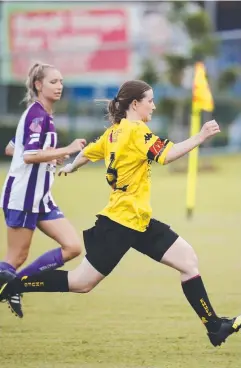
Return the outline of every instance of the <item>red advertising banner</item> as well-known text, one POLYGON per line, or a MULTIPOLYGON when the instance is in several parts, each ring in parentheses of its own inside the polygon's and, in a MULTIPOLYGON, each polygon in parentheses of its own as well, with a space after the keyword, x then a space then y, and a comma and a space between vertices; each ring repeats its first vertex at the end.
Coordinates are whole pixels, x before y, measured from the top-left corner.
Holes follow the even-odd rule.
POLYGON ((128 46, 129 38, 129 13, 126 7, 117 7, 110 4, 108 8, 97 5, 86 5, 82 4, 62 7, 58 3, 49 8, 44 2, 39 9, 29 4, 24 9, 11 7, 5 13, 5 23, 8 30, 8 38, 5 42, 4 52, 8 54, 8 64, 9 78, 15 80, 23 80, 30 65, 37 60, 53 64, 60 69, 66 79, 76 80, 89 75, 95 78, 105 78, 108 74, 123 75, 128 74, 130 67, 130 50, 128 46))

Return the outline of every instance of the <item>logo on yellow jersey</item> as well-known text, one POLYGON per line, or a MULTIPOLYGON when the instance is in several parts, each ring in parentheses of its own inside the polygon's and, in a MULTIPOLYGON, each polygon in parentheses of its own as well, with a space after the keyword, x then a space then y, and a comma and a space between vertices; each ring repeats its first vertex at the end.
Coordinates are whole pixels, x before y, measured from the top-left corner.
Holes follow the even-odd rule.
POLYGON ((117 142, 118 138, 118 136, 122 131, 122 129, 119 129, 115 131, 112 130, 109 136, 109 140, 111 144, 112 143, 117 142))
POLYGON ((151 133, 146 133, 144 136, 145 140, 145 144, 152 138, 153 134, 151 133))

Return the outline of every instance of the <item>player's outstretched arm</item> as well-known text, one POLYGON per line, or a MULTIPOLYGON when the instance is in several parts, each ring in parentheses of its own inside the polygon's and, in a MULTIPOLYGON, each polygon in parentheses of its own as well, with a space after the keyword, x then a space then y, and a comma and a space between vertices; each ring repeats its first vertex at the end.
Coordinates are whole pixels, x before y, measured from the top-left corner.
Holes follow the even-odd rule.
POLYGON ((56 159, 63 158, 67 155, 70 155, 80 151, 83 149, 86 143, 85 139, 75 139, 71 144, 66 147, 54 149, 39 150, 34 154, 24 154, 24 160, 26 164, 32 164, 44 162, 48 162, 56 159))
POLYGON ((202 127, 199 133, 182 142, 173 145, 173 146, 169 151, 166 156, 165 161, 164 163, 167 164, 178 159, 179 158, 183 156, 201 144, 207 139, 213 136, 214 136, 220 132, 220 128, 218 124, 215 120, 211 120, 213 121, 206 122, 202 127))
POLYGON ((85 157, 82 151, 77 155, 77 156, 73 162, 66 165, 65 167, 61 168, 58 174, 60 177, 62 173, 66 175, 65 176, 70 173, 77 171, 80 167, 88 163, 89 161, 89 159, 85 157))

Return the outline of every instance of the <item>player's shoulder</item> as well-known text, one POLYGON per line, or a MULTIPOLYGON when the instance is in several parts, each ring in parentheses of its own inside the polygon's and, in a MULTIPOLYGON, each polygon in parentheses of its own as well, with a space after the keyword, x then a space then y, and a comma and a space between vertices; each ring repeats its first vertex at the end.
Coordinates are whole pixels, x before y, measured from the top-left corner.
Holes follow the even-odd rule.
POLYGON ((112 131, 113 129, 113 125, 110 126, 105 128, 105 129, 102 135, 104 136, 108 136, 112 131))
POLYGON ((143 129, 144 128, 146 124, 143 121, 139 120, 133 121, 129 121, 129 120, 125 118, 121 120, 120 125, 119 123, 120 128, 123 128, 125 132, 126 131, 134 132, 139 129, 143 129))
POLYGON ((34 102, 34 103, 30 105, 23 116, 25 116, 24 120, 24 124, 25 128, 30 126, 30 130, 34 132, 39 133, 42 131, 43 127, 46 123, 50 122, 50 116, 39 102, 34 102))
POLYGON ((34 102, 34 103, 30 105, 26 111, 26 119, 31 120, 35 119, 39 119, 39 122, 41 122, 47 119, 50 119, 50 116, 39 102, 34 102))
POLYGON ((146 123, 140 120, 141 121, 136 121, 132 122, 132 129, 133 133, 138 135, 139 134, 145 133, 145 134, 149 132, 150 132, 150 130, 146 123))
POLYGON ((111 133, 113 129, 113 126, 108 126, 110 127, 105 127, 105 129, 102 134, 103 135, 101 135, 96 139, 100 139, 102 137, 106 139, 111 133))
POLYGON ((101 141, 107 137, 108 137, 111 132, 111 127, 109 127, 105 129, 102 133, 102 135, 100 132, 100 135, 92 139, 89 144, 98 143, 100 141, 101 141))

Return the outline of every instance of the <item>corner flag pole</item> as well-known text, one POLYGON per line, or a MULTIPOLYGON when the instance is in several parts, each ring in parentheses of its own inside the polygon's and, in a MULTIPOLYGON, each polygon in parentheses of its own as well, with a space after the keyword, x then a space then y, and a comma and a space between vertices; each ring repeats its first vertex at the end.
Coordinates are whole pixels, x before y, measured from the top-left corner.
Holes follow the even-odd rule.
MULTIPOLYGON (((213 111, 214 105, 212 95, 207 81, 205 67, 203 63, 199 62, 195 66, 193 87, 192 102, 192 113, 191 118, 190 137, 196 134, 200 131, 201 123, 201 110, 209 111, 213 111)), ((197 182, 198 168, 199 148, 197 147, 190 152, 189 151, 188 164, 187 184, 186 203, 186 207, 187 217, 191 218, 193 214, 196 202, 196 190, 197 182)))
MULTIPOLYGON (((198 167, 199 147, 194 148, 189 154, 188 160, 188 164, 187 187, 187 192, 186 203, 187 217, 190 218, 192 217, 195 206, 196 192, 197 181, 198 167)), ((190 133, 190 137, 196 134, 200 131, 201 121, 201 111, 197 106, 196 108, 194 102, 192 106, 191 124, 190 133)))

